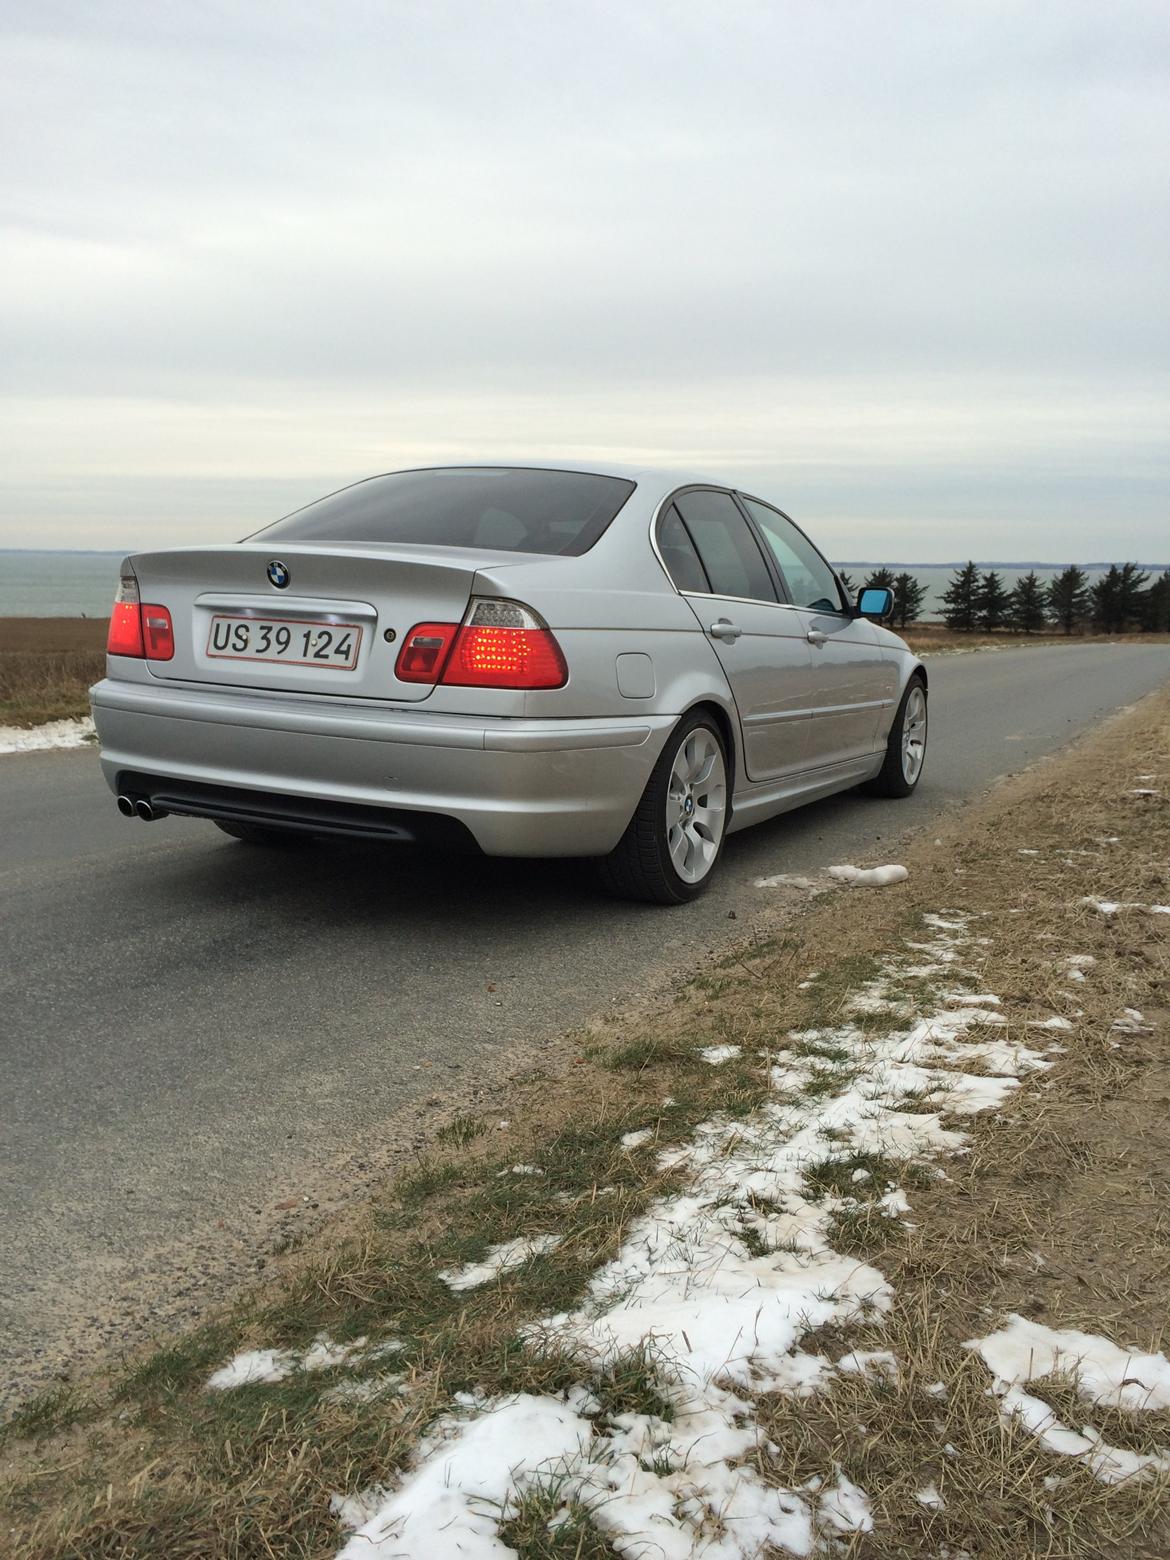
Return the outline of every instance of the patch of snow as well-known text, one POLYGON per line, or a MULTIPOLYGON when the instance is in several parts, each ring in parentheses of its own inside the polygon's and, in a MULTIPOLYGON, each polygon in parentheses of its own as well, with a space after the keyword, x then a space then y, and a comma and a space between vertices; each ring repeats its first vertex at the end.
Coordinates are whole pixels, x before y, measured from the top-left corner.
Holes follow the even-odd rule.
POLYGON ((410 1471, 393 1494, 360 1497, 354 1506, 336 1500, 333 1509, 356 1529, 340 1553, 347 1560, 435 1560, 444 1555, 459 1555, 462 1560, 500 1560, 510 1552, 497 1539, 498 1524, 515 1508, 517 1498, 589 1445, 593 1426, 566 1404, 551 1398, 523 1394, 482 1403, 479 1414, 465 1419, 447 1418, 419 1445, 410 1471))
POLYGON ((356 1356, 365 1354, 369 1357, 401 1348, 399 1343, 377 1346, 376 1350, 367 1349, 368 1340, 365 1336, 346 1344, 335 1343, 322 1333, 305 1349, 260 1349, 243 1351, 210 1376, 205 1385, 207 1390, 231 1390, 241 1386, 259 1383, 276 1383, 299 1371, 319 1371, 334 1368, 351 1361, 356 1356))
POLYGON ((47 722, 30 729, 0 726, 0 754, 75 748, 87 744, 95 737, 94 721, 88 718, 66 719, 47 722))
POLYGON ((726 1061, 738 1058, 741 1054, 741 1046, 734 1044, 721 1044, 700 1049, 698 1054, 703 1060, 712 1065, 720 1065, 726 1061))
POLYGON ((855 1351, 841 1357, 836 1364, 836 1369, 843 1373, 883 1377, 896 1383, 900 1378, 900 1368, 896 1357, 891 1351, 883 1350, 855 1351))
POLYGON ((946 1503, 937 1488, 936 1484, 932 1482, 916 1492, 915 1499, 927 1509, 946 1510, 946 1503))
POLYGON ((1126 1008, 1122 1010, 1122 1016, 1111 1024, 1112 1031, 1133 1034, 1152 1033, 1152 1027, 1144 1023, 1144 1015, 1139 1011, 1131 1008, 1126 1008))
POLYGON ((336 1384, 321 1394, 322 1401, 365 1403, 401 1391, 404 1378, 401 1374, 383 1374, 374 1377, 346 1379, 336 1384))
POLYGON ((756 879, 754 886, 761 888, 780 887, 792 887, 819 893, 824 891, 824 886, 803 875, 781 873, 756 879))
POLYGON ((620 1140, 621 1147, 628 1150, 636 1149, 651 1141, 655 1135, 654 1128, 645 1128, 624 1133, 620 1140))
POLYGON ((852 886, 867 887, 885 886, 906 880, 910 874, 904 866, 892 864, 874 868, 864 869, 851 865, 840 865, 832 866, 827 869, 829 875, 852 886))
POLYGON ((519 1266, 536 1256, 546 1254, 560 1245, 560 1237, 553 1233, 532 1237, 518 1238, 491 1246, 483 1262, 468 1264, 462 1268, 442 1271, 438 1275, 451 1290, 461 1292, 477 1287, 504 1272, 519 1266))
POLYGON ((1045 1020, 1027 1020, 1028 1027, 1065 1032, 1071 1031, 1074 1027, 1070 1020, 1062 1016, 1054 1015, 1045 1020))
POLYGON ((1090 1423, 1079 1432, 1063 1424, 1045 1401, 1023 1390, 1022 1385, 1058 1374, 1072 1378, 1088 1412, 1094 1403, 1136 1411, 1170 1408, 1170 1362, 1165 1355, 1125 1351, 1103 1337, 1074 1330, 1053 1329, 1012 1313, 1004 1327, 986 1337, 970 1341, 964 1346, 978 1352, 993 1374, 993 1386, 1004 1418, 1017 1418, 1049 1451, 1079 1459, 1101 1482, 1112 1483, 1153 1472, 1170 1472, 1170 1450, 1144 1455, 1106 1443, 1090 1423))
POLYGON ((1159 790, 1146 787, 1132 789, 1129 794, 1137 796, 1157 796, 1161 794, 1159 790))
POLYGON ((839 1470, 835 1482, 821 1491, 818 1502, 819 1511, 823 1520, 840 1532, 857 1533, 872 1531, 874 1524, 869 1500, 863 1491, 839 1470))
POLYGON ((1022 848, 1017 850, 1017 855, 1035 857, 1040 855, 1040 851, 1036 849, 1022 848))

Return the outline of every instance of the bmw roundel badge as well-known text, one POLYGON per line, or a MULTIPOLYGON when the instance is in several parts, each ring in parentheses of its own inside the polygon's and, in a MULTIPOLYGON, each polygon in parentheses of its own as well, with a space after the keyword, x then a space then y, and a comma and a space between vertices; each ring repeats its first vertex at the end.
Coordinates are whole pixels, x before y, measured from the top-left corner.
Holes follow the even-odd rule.
POLYGON ((270 583, 277 589, 284 589, 289 585, 291 577, 289 569, 281 560, 271 560, 267 566, 267 577, 270 583))

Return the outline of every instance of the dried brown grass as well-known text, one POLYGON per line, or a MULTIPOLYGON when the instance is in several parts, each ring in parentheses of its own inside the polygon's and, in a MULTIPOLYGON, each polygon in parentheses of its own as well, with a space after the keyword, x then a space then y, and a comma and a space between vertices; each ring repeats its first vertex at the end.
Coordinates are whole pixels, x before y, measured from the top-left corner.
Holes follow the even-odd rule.
POLYGON ((89 714, 88 688, 104 674, 106 625, 102 620, 65 618, 60 619, 0 618, 0 725, 30 727, 49 720, 82 716, 89 714))
POLYGON ((895 631, 919 654, 942 649, 1021 648, 1042 645, 1077 645, 1115 643, 1121 640, 1136 643, 1170 643, 1170 635, 1163 633, 1133 633, 1109 635, 1089 632, 1080 632, 1069 635, 1049 629, 1028 634, 1011 629, 965 632, 951 629, 942 623, 913 623, 895 631))

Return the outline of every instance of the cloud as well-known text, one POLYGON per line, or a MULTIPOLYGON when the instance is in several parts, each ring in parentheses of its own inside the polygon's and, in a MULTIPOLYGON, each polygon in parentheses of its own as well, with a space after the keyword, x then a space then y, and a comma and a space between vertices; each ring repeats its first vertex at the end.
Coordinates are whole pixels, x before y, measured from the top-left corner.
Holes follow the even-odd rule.
POLYGON ((1074 536, 1093 554, 1155 552, 1164 517, 1169 386, 1164 278, 1170 211, 1163 172, 1170 113, 1162 6, 872 4, 447 4, 164 8, 61 5, 3 25, 7 162, 0 176, 0 238, 4 254, 0 541, 16 546, 30 534, 120 543, 230 533, 351 476, 423 459, 592 452, 763 474, 780 500, 840 529, 849 554, 877 524, 896 551, 966 552, 973 526, 1037 555, 1074 536))

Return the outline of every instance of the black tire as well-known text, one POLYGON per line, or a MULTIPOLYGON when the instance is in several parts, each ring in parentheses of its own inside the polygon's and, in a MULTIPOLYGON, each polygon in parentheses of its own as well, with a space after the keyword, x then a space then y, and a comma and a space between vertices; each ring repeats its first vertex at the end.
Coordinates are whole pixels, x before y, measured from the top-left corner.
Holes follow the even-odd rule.
POLYGON ((730 810, 731 775, 724 738, 713 716, 701 710, 682 719, 671 735, 655 765, 638 806, 617 847, 599 863, 599 876, 607 891, 618 897, 661 905, 676 905, 695 899, 707 888, 722 852, 730 810), (680 874, 672 857, 666 820, 672 770, 687 740, 699 730, 714 739, 722 764, 724 791, 722 822, 713 857, 697 882, 680 874))
POLYGON ((285 848, 303 845, 308 837, 301 831, 284 829, 277 827, 230 821, 213 820, 217 828, 234 839, 250 845, 272 848, 285 848))
POLYGON ((861 788, 870 795, 893 798, 905 798, 913 793, 920 779, 924 763, 928 731, 927 710, 927 691, 925 678, 916 672, 911 678, 900 703, 889 734, 884 761, 880 772, 861 788), (920 694, 922 702, 923 734, 922 746, 923 756, 912 777, 908 779, 903 759, 903 742, 908 706, 915 694, 920 694))

